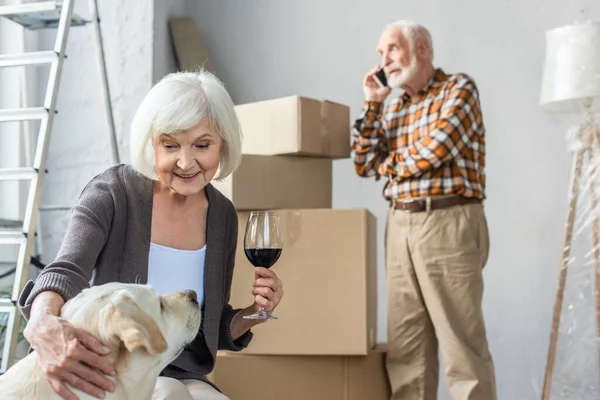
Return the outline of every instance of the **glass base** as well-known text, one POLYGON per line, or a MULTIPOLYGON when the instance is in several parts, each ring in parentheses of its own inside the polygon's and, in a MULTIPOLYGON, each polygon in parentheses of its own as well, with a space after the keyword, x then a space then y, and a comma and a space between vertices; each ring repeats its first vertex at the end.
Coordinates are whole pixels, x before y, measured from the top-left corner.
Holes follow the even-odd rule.
POLYGON ((243 316, 244 319, 259 320, 275 320, 279 318, 269 314, 261 307, 258 312, 254 313, 255 314, 247 315, 243 316))

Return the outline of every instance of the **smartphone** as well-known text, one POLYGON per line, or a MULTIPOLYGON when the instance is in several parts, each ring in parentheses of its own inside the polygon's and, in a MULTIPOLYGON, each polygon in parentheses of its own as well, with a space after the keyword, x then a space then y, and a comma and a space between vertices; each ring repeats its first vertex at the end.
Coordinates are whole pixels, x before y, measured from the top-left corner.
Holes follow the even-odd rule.
POLYGON ((373 76, 374 79, 381 88, 382 86, 382 88, 387 86, 387 78, 385 72, 383 68, 382 68, 378 70, 373 76))

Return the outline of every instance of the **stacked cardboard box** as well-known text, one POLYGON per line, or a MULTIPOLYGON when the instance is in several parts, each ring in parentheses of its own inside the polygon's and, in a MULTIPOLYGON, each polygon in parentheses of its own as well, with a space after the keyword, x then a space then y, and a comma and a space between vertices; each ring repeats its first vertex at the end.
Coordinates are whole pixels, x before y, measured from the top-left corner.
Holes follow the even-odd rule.
POLYGON ((236 111, 244 133, 243 160, 239 170, 226 181, 213 184, 233 201, 238 211, 239 231, 235 271, 232 284, 231 303, 234 307, 244 307, 252 302, 253 267, 245 257, 243 243, 248 214, 252 210, 275 210, 280 215, 284 239, 283 254, 273 268, 284 283, 284 298, 274 313, 279 319, 253 327, 254 338, 246 350, 235 354, 220 352, 211 379, 232 399, 305 399, 374 400, 390 398, 384 364, 385 352, 376 349, 376 223, 374 215, 365 209, 332 209, 332 160, 349 157, 350 114, 346 105, 294 96, 284 98, 236 106, 236 111))

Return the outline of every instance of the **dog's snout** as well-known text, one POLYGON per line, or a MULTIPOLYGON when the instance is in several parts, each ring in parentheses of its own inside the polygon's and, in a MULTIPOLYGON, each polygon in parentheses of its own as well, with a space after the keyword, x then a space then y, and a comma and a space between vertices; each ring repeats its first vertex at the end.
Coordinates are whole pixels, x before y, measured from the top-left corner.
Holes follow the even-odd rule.
POLYGON ((186 290, 185 292, 186 296, 192 300, 193 302, 197 303, 197 293, 193 290, 186 290))

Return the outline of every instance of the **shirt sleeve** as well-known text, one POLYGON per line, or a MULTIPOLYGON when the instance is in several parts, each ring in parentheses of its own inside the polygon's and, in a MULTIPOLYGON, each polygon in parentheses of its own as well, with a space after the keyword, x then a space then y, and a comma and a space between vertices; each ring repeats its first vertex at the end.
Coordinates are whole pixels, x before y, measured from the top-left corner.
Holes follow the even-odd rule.
POLYGON ((379 176, 378 169, 381 163, 388 155, 388 149, 387 140, 383 126, 382 120, 383 106, 382 102, 365 101, 360 115, 355 121, 352 128, 351 137, 351 157, 354 163, 357 174, 363 177, 379 176))
POLYGON ((228 249, 226 269, 226 274, 224 307, 220 323, 220 330, 218 348, 220 350, 239 351, 247 347, 253 336, 253 334, 250 329, 234 341, 231 334, 231 322, 233 318, 241 309, 233 309, 229 303, 234 270, 238 236, 238 220, 235 210, 232 205, 232 210, 230 213, 230 219, 228 239, 228 249))
POLYGON ((23 316, 28 319, 30 315, 31 305, 38 294, 45 291, 52 291, 62 296, 65 302, 74 297, 84 289, 89 287, 92 274, 95 267, 96 261, 108 238, 114 211, 114 203, 112 193, 114 189, 116 176, 105 173, 94 178, 87 184, 74 208, 62 243, 55 260, 46 266, 35 281, 29 281, 20 295, 18 303, 23 316))
POLYGON ((473 81, 465 77, 459 80, 450 90, 442 106, 438 120, 431 125, 430 133, 412 144, 401 152, 390 152, 385 162, 380 165, 379 173, 393 178, 405 179, 412 177, 417 177, 428 171, 439 167, 444 163, 461 156, 469 148, 471 140, 474 134, 479 131, 481 123, 481 114, 477 89, 473 81))

